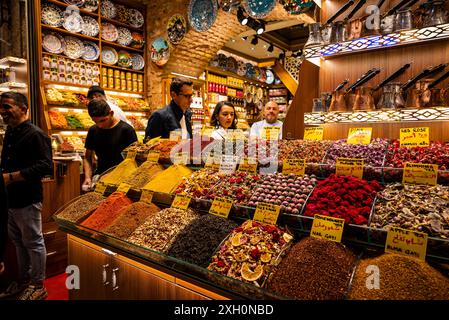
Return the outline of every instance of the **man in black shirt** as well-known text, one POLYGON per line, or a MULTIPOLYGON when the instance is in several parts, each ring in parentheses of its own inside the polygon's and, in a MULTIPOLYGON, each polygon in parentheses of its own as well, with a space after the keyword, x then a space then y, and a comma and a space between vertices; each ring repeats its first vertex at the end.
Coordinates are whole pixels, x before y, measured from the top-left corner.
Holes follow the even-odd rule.
POLYGON ((84 162, 85 179, 83 185, 83 189, 88 189, 92 186, 93 164, 93 151, 96 155, 98 160, 97 168, 94 174, 101 174, 110 168, 119 164, 123 159, 121 152, 131 144, 137 141, 137 136, 133 128, 128 124, 114 117, 114 113, 110 108, 106 101, 99 99, 94 99, 88 105, 88 112, 90 116, 95 123, 89 130, 86 139, 85 144, 86 152, 84 162))
POLYGON ((174 78, 170 86, 170 94, 172 98, 170 104, 163 108, 154 112, 149 119, 145 133, 145 140, 151 138, 160 137, 168 139, 171 131, 180 130, 182 139, 187 139, 192 138, 192 130, 191 117, 192 113, 189 109, 192 102, 193 90, 193 83, 188 80, 178 78, 174 78))
POLYGON ((28 104, 27 99, 23 94, 12 92, 7 92, 0 95, 0 114, 7 125, 1 158, 1 169, 8 197, 8 233, 16 248, 19 271, 19 285, 13 283, 7 290, 6 294, 12 294, 23 291, 18 299, 25 300, 31 300, 46 299, 47 293, 42 283, 45 277, 46 251, 42 231, 41 213, 43 197, 43 189, 41 179, 52 172, 52 155, 50 138, 28 120, 28 104))

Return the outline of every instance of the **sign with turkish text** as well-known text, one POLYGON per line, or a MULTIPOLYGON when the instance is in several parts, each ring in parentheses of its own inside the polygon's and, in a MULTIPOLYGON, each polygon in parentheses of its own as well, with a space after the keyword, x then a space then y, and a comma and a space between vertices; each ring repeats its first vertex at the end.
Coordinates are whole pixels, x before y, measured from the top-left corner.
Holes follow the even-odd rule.
POLYGON ((255 174, 257 173, 257 166, 258 164, 256 159, 254 158, 243 158, 238 167, 238 171, 242 171, 255 174))
POLYGON ((268 126, 262 128, 262 139, 269 140, 279 140, 280 132, 280 127, 274 126, 268 126))
POLYGON ((408 230, 397 227, 390 226, 388 230, 386 242, 385 247, 385 252, 394 253, 400 254, 420 259, 424 261, 426 256, 427 243, 428 235, 425 233, 408 230))
POLYGON ((362 179, 363 175, 364 160, 362 159, 344 158, 337 158, 336 165, 336 174, 339 175, 347 175, 357 177, 361 179, 362 179))
POLYGON ((153 162, 154 163, 158 163, 159 157, 160 157, 160 153, 159 151, 151 150, 150 150, 147 157, 147 161, 153 162))
POLYGON ((188 162, 189 158, 189 154, 186 152, 179 152, 181 153, 177 153, 174 155, 173 164, 184 165, 186 165, 188 162))
POLYGON ((102 194, 106 191, 107 185, 100 181, 98 183, 97 181, 95 188, 95 192, 97 192, 101 194, 102 194))
POLYGON ((175 208, 183 210, 187 210, 191 200, 191 197, 190 197, 186 195, 176 195, 171 205, 172 208, 175 208))
POLYGON ((222 197, 216 197, 213 201, 209 211, 209 213, 220 217, 226 218, 228 217, 233 204, 233 202, 231 199, 222 197))
POLYGON ((413 128, 400 128, 400 146, 409 148, 416 147, 425 147, 429 146, 430 142, 430 131, 429 127, 417 127, 413 128))
POLYGON ((323 140, 324 128, 322 127, 306 127, 304 130, 304 140, 315 141, 323 140))
POLYGON ((219 173, 229 174, 235 172, 237 164, 237 162, 235 156, 227 155, 223 155, 222 158, 222 160, 220 164, 219 173))
POLYGON ((285 159, 284 161, 283 159, 283 164, 282 173, 285 174, 289 174, 291 173, 297 175, 303 175, 305 174, 305 170, 306 164, 305 159, 285 159))
POLYGON ((341 242, 344 226, 345 219, 335 218, 331 217, 322 215, 315 215, 314 218, 310 236, 316 238, 337 242, 341 242))
POLYGON ((410 184, 417 184, 430 185, 434 186, 437 184, 438 170, 438 165, 431 164, 417 163, 412 163, 406 162, 405 164, 404 162, 403 178, 402 182, 410 184))

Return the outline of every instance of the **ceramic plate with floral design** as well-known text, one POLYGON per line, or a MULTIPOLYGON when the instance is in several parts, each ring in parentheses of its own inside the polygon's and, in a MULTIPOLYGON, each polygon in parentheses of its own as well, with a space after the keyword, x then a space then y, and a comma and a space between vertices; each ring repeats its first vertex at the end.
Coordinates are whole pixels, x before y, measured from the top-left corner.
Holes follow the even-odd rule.
POLYGON ((64 24, 64 19, 63 14, 60 8, 52 4, 48 3, 44 3, 41 8, 41 19, 42 23, 53 27, 60 27, 64 24))
POLYGON ((78 33, 82 31, 83 23, 83 19, 78 13, 74 13, 69 15, 65 15, 64 20, 63 27, 67 30, 73 33, 78 33))
POLYGON ((120 27, 117 28, 118 33, 118 37, 117 41, 120 45, 124 46, 128 46, 132 43, 133 39, 131 32, 128 28, 120 27))
POLYGON ((81 33, 87 36, 94 37, 95 37, 98 35, 99 31, 99 26, 97 20, 92 17, 88 16, 84 16, 83 19, 83 24, 81 33))
POLYGON ((144 68, 145 64, 144 58, 139 54, 131 54, 132 68, 135 70, 141 70, 144 68))
POLYGON ((242 3, 243 7, 247 13, 249 15, 254 18, 258 19, 266 17, 274 8, 276 4, 277 0, 242 0, 242 3))
POLYGON ((118 38, 119 35, 118 32, 117 28, 112 24, 111 23, 103 22, 101 25, 101 37, 106 41, 115 42, 118 38))
POLYGON ((104 47, 102 48, 101 57, 101 61, 106 64, 111 65, 113 65, 117 63, 118 59, 118 55, 115 49, 114 49, 110 47, 104 47))
POLYGON ((118 52, 118 61, 117 63, 120 67, 127 68, 131 67, 132 65, 131 55, 127 52, 122 50, 118 52))
POLYGON ((167 27, 167 32, 169 41, 174 44, 179 44, 184 37, 187 31, 187 24, 185 18, 180 14, 174 14, 169 20, 167 27))
POLYGON ((64 38, 60 35, 54 32, 50 32, 46 33, 43 33, 43 37, 42 44, 43 48, 47 51, 55 54, 59 54, 63 52, 65 48, 65 43, 64 38))
POLYGON ((81 57, 83 55, 84 51, 84 46, 83 42, 79 39, 74 37, 68 36, 64 38, 66 46, 65 47, 64 54, 70 58, 73 59, 77 59, 81 57))
POLYGON ((212 27, 217 17, 218 9, 217 0, 191 0, 189 5, 188 12, 188 19, 190 24, 192 28, 199 32, 203 32, 208 30, 212 27))
POLYGON ((96 11, 98 8, 98 0, 85 0, 83 9, 90 12, 96 11))
POLYGON ((168 61, 170 56, 170 48, 168 43, 166 39, 161 37, 155 39, 152 43, 151 50, 151 59, 156 65, 161 66, 165 65, 168 61))
POLYGON ((93 61, 97 60, 100 54, 100 50, 98 46, 93 42, 85 41, 84 44, 84 54, 83 52, 82 58, 89 61, 93 61))
POLYGON ((135 9, 129 9, 128 12, 128 22, 132 27, 139 28, 143 26, 144 22, 144 18, 141 12, 135 9))
POLYGON ((101 10, 100 8, 101 14, 102 16, 109 19, 113 19, 116 17, 117 13, 117 9, 115 5, 112 1, 108 0, 102 0, 101 3, 101 10))

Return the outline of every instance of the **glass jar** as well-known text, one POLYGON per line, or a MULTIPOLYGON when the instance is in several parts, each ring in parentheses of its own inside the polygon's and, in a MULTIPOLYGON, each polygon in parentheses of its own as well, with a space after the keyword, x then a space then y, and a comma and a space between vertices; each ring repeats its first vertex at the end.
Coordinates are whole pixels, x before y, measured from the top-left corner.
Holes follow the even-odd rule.
POLYGON ((308 47, 323 45, 323 41, 321 35, 321 23, 311 23, 313 24, 309 24, 309 37, 305 45, 304 46, 305 48, 308 47))
POLYGON ((413 28, 412 21, 412 13, 410 9, 405 9, 407 10, 401 10, 397 12, 394 23, 394 30, 395 32, 409 30, 413 28))
POLYGON ((448 22, 448 13, 444 6, 444 1, 432 1, 424 4, 426 8, 426 12, 424 16, 423 23, 423 27, 435 26, 436 25, 444 24, 448 22))

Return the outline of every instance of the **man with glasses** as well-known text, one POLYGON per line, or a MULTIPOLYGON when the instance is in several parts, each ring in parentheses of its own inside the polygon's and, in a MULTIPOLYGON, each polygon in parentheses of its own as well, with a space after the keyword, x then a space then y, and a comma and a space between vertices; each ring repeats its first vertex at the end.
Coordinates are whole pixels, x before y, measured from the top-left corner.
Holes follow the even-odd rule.
POLYGON ((41 180, 44 176, 51 174, 53 166, 50 138, 40 129, 31 123, 28 117, 28 100, 23 94, 15 92, 5 92, 0 97, 0 114, 7 127, 2 151, 0 168, 6 189, 8 204, 8 234, 16 248, 18 267, 18 282, 13 282, 4 293, 0 294, 0 298, 19 294, 18 300, 38 300, 47 298, 47 292, 43 284, 46 268, 46 250, 42 230, 42 220, 41 213, 43 197, 43 188, 41 180))
POLYGON ((83 190, 89 190, 92 185, 94 155, 94 151, 98 160, 95 174, 101 174, 110 168, 119 164, 123 159, 121 152, 131 144, 137 141, 137 135, 133 128, 125 122, 114 117, 114 111, 112 111, 107 102, 102 99, 94 99, 88 103, 88 112, 95 124, 89 128, 85 143, 85 157, 83 161, 84 166, 85 178, 83 185, 83 190))
POLYGON ((192 138, 191 112, 189 109, 192 102, 193 90, 193 85, 192 81, 178 78, 174 78, 171 83, 170 88, 170 94, 172 98, 170 104, 163 108, 154 112, 149 119, 145 134, 145 140, 157 137, 170 138, 170 132, 175 131, 181 131, 181 139, 187 139, 192 138))

